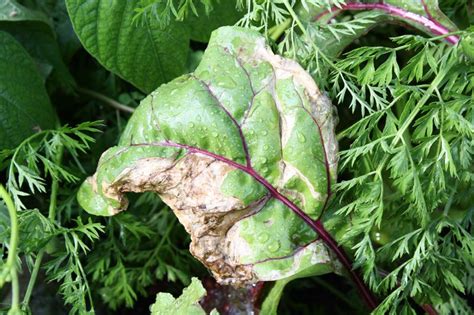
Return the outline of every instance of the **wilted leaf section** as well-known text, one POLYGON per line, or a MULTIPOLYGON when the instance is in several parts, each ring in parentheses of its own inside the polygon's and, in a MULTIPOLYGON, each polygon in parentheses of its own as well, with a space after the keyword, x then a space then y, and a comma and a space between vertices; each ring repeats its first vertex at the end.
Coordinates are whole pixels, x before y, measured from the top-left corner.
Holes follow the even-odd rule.
POLYGON ((110 149, 102 156, 96 174, 84 183, 78 197, 83 207, 90 212, 99 215, 114 215, 128 206, 124 192, 156 191, 172 209, 191 236, 191 252, 210 269, 218 280, 225 283, 238 283, 282 279, 302 272, 323 273, 332 271, 332 261, 327 250, 315 233, 294 211, 300 211, 315 220, 321 215, 331 194, 331 184, 335 181, 337 144, 335 139, 332 106, 327 98, 319 90, 310 76, 295 62, 273 54, 259 33, 234 27, 224 27, 214 32, 201 63, 193 74, 183 76, 159 88, 145 99, 130 120, 118 146, 110 149))

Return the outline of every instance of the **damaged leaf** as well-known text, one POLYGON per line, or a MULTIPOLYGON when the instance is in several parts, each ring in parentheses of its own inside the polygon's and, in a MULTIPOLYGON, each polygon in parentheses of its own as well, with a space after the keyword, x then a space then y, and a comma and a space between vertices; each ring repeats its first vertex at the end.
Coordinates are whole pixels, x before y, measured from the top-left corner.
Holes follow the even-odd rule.
MULTIPOLYGON (((182 295, 175 299, 170 293, 160 293, 157 295, 155 303, 150 307, 151 315, 181 314, 205 315, 206 313, 199 304, 200 299, 206 295, 206 291, 199 280, 196 278, 192 278, 192 282, 188 287, 184 289, 182 295)), ((213 310, 210 315, 218 315, 217 311, 213 310)))
POLYGON ((154 191, 168 204, 191 236, 190 252, 211 270, 216 279, 222 283, 249 283, 282 279, 302 273, 307 275, 331 272, 334 267, 329 252, 313 230, 300 218, 317 219, 322 215, 331 194, 331 184, 335 181, 337 161, 337 143, 335 138, 333 110, 330 101, 318 88, 311 77, 296 62, 274 55, 258 32, 236 27, 223 27, 214 32, 200 64, 194 73, 182 76, 167 84, 163 85, 144 99, 131 118, 117 146, 109 149, 101 157, 96 174, 83 183, 78 195, 79 202, 89 213, 106 216, 113 215, 127 208, 126 192, 154 191))

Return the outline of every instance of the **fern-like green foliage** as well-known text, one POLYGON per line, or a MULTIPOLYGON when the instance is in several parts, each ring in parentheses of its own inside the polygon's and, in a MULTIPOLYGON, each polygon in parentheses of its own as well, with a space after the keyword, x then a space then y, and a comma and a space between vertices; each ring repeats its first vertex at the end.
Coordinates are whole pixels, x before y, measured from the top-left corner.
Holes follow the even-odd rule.
POLYGON ((138 20, 142 18, 146 19, 151 18, 156 19, 162 26, 166 26, 172 19, 182 21, 192 15, 199 16, 198 7, 203 6, 206 14, 209 14, 213 8, 213 0, 177 0, 179 1, 171 0, 140 0, 136 10, 136 14, 135 19, 138 20))
MULTIPOLYGON (((474 45, 472 5, 470 0, 388 0, 382 1, 306 0, 140 0, 132 3, 134 20, 123 27, 147 29, 150 21, 158 22, 164 43, 176 51, 180 43, 180 64, 175 60, 169 63, 179 69, 163 82, 184 71, 187 53, 197 59, 187 63, 198 64, 202 51, 191 52, 188 41, 206 42, 212 29, 231 22, 261 32, 271 44, 274 52, 297 61, 310 73, 321 89, 326 91, 339 113, 338 139, 340 146, 338 184, 323 220, 335 238, 351 255, 355 266, 380 302, 375 314, 413 314, 429 304, 440 314, 469 314, 473 312, 465 297, 473 295, 474 249, 473 229, 474 195, 474 104, 474 45), (374 9, 376 4, 406 9, 424 22, 437 21, 444 32, 436 33, 423 25, 380 9, 374 9), (190 33, 183 38, 165 28, 173 23, 190 33), (409 25, 415 28, 386 27, 386 23, 409 25), (236 10, 221 20, 222 11, 236 10), (168 34, 175 35, 174 42, 166 42, 168 34), (348 221, 350 229, 339 230, 348 221)), ((0 285, 3 291, 12 285, 12 314, 31 312, 30 303, 33 290, 44 274, 49 281, 58 285, 59 294, 71 314, 94 314, 103 304, 116 311, 123 306, 134 307, 138 299, 150 293, 149 286, 166 281, 180 286, 190 284, 191 276, 207 274, 186 250, 190 241, 170 210, 153 195, 130 196, 132 209, 113 218, 91 218, 80 209, 75 199, 79 183, 91 172, 100 151, 115 144, 128 115, 102 108, 87 106, 67 112, 56 103, 57 94, 52 102, 66 121, 107 120, 107 128, 93 122, 47 130, 32 129, 17 147, 0 151, 0 176, 14 207, 13 211, 0 201, 0 285), (29 283, 21 291, 22 301, 17 300, 20 291, 14 275, 30 272, 29 283), (100 128, 104 131, 99 148, 90 149, 100 128)), ((74 85, 69 70, 80 83, 94 77, 90 86, 122 101, 137 91, 105 70, 89 66, 77 77, 78 72, 64 64, 79 48, 62 1, 20 1, 25 7, 12 0, 0 5, 0 30, 10 33, 31 55, 31 67, 46 86, 44 93, 62 89, 58 74, 65 78, 69 87, 74 85), (31 24, 42 40, 30 35, 31 24), (23 15, 31 10, 33 17, 23 15)), ((133 71, 151 67, 143 58, 132 58, 111 71, 132 69, 121 76, 127 81, 134 82, 126 73, 147 77, 133 71)), ((286 283, 278 283, 264 305, 274 313, 286 283)), ((108 47, 111 55, 96 55, 100 63, 115 61, 117 49, 108 47)), ((297 312, 313 314, 317 306, 299 303, 297 312)), ((97 1, 103 10, 120 1, 97 1)), ((117 22, 104 25, 116 28, 123 21, 116 15, 117 22)), ((21 109, 37 108, 37 103, 25 103, 21 109)), ((30 88, 17 82, 20 91, 31 92, 30 88)), ((127 44, 131 42, 124 32, 119 32, 127 44)), ((160 83, 144 82, 152 89, 160 83)), ((147 31, 143 36, 160 37, 147 31)), ((84 52, 74 56, 81 62, 84 52)))
POLYGON ((142 194, 134 204, 130 212, 124 213, 106 220, 107 234, 88 256, 86 270, 95 285, 101 288, 100 293, 103 299, 113 310, 123 305, 133 307, 138 295, 147 295, 147 288, 158 280, 166 280, 172 282, 178 281, 188 285, 193 265, 190 261, 190 253, 185 247, 189 242, 188 238, 183 238, 182 230, 172 212, 153 194, 142 194))
MULTIPOLYGON (((473 249, 472 240, 472 198, 473 176, 472 159, 474 139, 472 95, 474 86, 472 80, 474 68, 456 46, 451 46, 418 36, 404 36, 392 39, 397 48, 379 47, 365 47, 350 51, 337 65, 355 77, 363 103, 351 102, 352 108, 361 110, 362 119, 340 133, 340 139, 350 139, 351 145, 341 153, 342 168, 353 174, 353 178, 338 184, 339 205, 335 205, 335 215, 353 216, 353 227, 344 240, 355 239, 360 241, 354 246, 356 262, 364 269, 364 276, 374 289, 388 296, 378 309, 381 313, 409 308, 403 301, 410 297, 437 305, 452 300, 455 309, 468 311, 468 307, 458 295, 472 289, 469 279, 471 272, 466 266, 472 266, 473 249), (385 230, 390 236, 389 241, 377 245, 370 238, 370 231, 385 230), (399 65, 397 55, 403 51, 410 51, 413 56, 403 65, 399 65), (388 274, 381 271, 382 266, 391 266, 388 274)), ((337 74, 333 76, 334 94, 340 81, 337 74)), ((348 93, 339 91, 341 101, 348 93)))
MULTIPOLYGON (((1 151, 0 161, 6 168, 8 179, 6 186, 17 210, 19 232, 19 236, 12 234, 11 218, 1 216, 0 226, 4 227, 0 234, 1 244, 8 244, 8 239, 19 237, 16 252, 18 256, 25 256, 29 269, 37 275, 31 277, 28 290, 33 288, 46 247, 54 245, 56 250, 52 254, 52 258, 44 267, 49 280, 60 282, 59 290, 63 297, 65 302, 71 306, 71 314, 87 314, 93 307, 93 303, 85 272, 80 258, 91 250, 89 244, 99 238, 99 233, 103 232, 103 226, 90 220, 85 224, 79 216, 73 223, 73 227, 63 226, 56 221, 56 210, 57 192, 59 183, 75 183, 79 178, 72 170, 61 163, 62 158, 65 153, 75 157, 89 149, 90 143, 95 142, 91 134, 97 132, 101 124, 97 122, 80 123, 77 127, 62 126, 56 129, 40 131, 22 141, 16 148, 1 151), (47 217, 39 209, 27 209, 24 202, 25 197, 35 194, 46 193, 49 188, 46 184, 51 179, 53 183, 51 189, 49 210, 47 217)), ((0 268, 8 268, 8 265, 1 265, 0 268)), ((29 309, 26 302, 23 309, 29 309)), ((27 295, 29 300, 30 291, 27 295)))
MULTIPOLYGON (((385 298, 376 310, 377 314, 414 312, 410 301, 415 300, 421 305, 432 304, 444 312, 471 313, 470 309, 462 295, 473 291, 472 274, 474 250, 472 232, 473 197, 474 111, 472 95, 474 91, 474 67, 470 58, 458 45, 451 45, 444 41, 445 36, 406 35, 392 38, 386 46, 364 46, 341 53, 348 43, 361 35, 360 29, 366 31, 385 19, 379 11, 359 13, 332 21, 316 19, 318 13, 325 11, 328 6, 336 9, 347 2, 341 1, 248 1, 248 12, 241 21, 242 25, 259 29, 277 41, 275 45, 280 53, 293 58, 304 64, 321 86, 325 87, 340 109, 345 106, 358 119, 354 122, 340 122, 345 128, 337 135, 344 149, 340 155, 341 172, 351 177, 337 184, 336 199, 331 206, 332 215, 351 220, 351 228, 338 240, 354 250, 355 266, 362 268, 364 278, 373 290, 385 298)), ((470 33, 457 31, 460 38, 467 38, 470 33)))
MULTIPOLYGON (((365 46, 343 52, 350 43, 381 23, 404 18, 379 10, 344 14, 345 6, 355 2, 338 0, 238 0, 235 5, 245 13, 238 25, 259 30, 274 42, 275 49, 281 54, 299 61, 313 76, 321 88, 325 88, 341 110, 358 117, 349 122, 341 121, 342 130, 337 134, 343 149, 340 155, 341 171, 347 179, 337 185, 336 198, 331 206, 331 215, 351 221, 351 228, 337 240, 353 249, 356 267, 361 267, 365 279, 372 289, 385 298, 377 309, 377 314, 413 312, 412 299, 421 304, 433 304, 440 310, 448 311, 471 312, 462 295, 472 291, 473 241, 472 236, 473 172, 474 116, 472 103, 474 68, 468 53, 457 45, 448 44, 451 35, 461 39, 469 37, 467 30, 441 36, 432 33, 422 25, 417 26, 428 35, 405 35, 392 38, 385 45, 365 46)), ((198 1, 145 1, 138 15, 154 13, 161 22, 171 18, 183 20, 198 1)), ((431 2, 423 9, 422 3, 384 1, 379 3, 389 6, 404 5, 420 18, 433 19, 430 12, 441 18, 447 30, 453 26, 440 12, 436 2, 431 2)), ((440 1, 442 7, 449 7, 448 16, 454 17, 467 5, 467 1, 440 1)), ((371 5, 371 0, 355 3, 371 5)), ((206 7, 212 8, 211 3, 206 1, 206 7)))

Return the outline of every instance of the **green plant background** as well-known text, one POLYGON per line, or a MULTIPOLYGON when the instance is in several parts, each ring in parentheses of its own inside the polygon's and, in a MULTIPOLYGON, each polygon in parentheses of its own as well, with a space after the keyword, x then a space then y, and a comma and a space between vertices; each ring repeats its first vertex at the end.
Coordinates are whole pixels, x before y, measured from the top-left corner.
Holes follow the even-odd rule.
MULTIPOLYGON (((333 236, 350 251, 357 267, 382 302, 378 313, 410 314, 426 303, 434 305, 440 314, 467 314, 472 311, 468 301, 472 297, 473 243, 472 237, 474 132, 472 27, 474 16, 471 1, 436 0, 426 1, 383 1, 387 4, 403 6, 422 17, 433 16, 462 39, 459 45, 450 45, 415 22, 407 29, 403 20, 377 11, 352 11, 339 13, 336 24, 312 19, 332 5, 342 5, 342 0, 271 1, 263 0, 237 1, 237 8, 232 1, 122 1, 0 0, 0 182, 6 187, 16 209, 18 223, 14 223, 8 208, 0 201, 0 263, 1 308, 10 309, 12 274, 18 275, 19 301, 9 314, 19 314, 19 309, 35 314, 70 313, 125 314, 147 313, 158 292, 170 292, 177 298, 193 276, 204 279, 210 275, 188 252, 189 238, 169 209, 153 194, 130 195, 130 210, 112 218, 91 217, 79 207, 75 197, 81 181, 94 172, 101 153, 118 142, 132 111, 150 91, 184 73, 192 72, 198 65, 212 30, 222 25, 234 24, 257 29, 269 39, 275 52, 298 61, 312 76, 337 107, 339 122, 337 132, 341 151, 337 190, 324 222, 340 232, 333 236), (16 235, 18 257, 11 247, 12 235, 16 235)), ((275 305, 282 293, 278 314, 368 313, 347 277, 327 275, 268 286, 264 291, 267 305, 275 305)))

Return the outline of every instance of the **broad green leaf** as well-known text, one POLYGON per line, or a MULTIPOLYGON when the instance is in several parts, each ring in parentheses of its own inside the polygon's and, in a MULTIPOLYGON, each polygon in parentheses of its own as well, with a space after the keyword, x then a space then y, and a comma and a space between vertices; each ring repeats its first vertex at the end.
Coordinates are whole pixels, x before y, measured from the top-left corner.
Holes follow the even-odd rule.
MULTIPOLYGON (((183 293, 178 298, 174 298, 170 293, 158 293, 154 304, 150 306, 151 314, 152 315, 183 314, 196 315, 205 315, 206 313, 199 304, 200 299, 206 295, 206 291, 199 280, 196 278, 192 278, 191 284, 183 290, 183 293)), ((210 314, 218 315, 217 311, 213 310, 210 314)))
POLYGON ((56 119, 56 115, 51 105, 42 81, 35 64, 23 47, 10 35, 0 31, 0 149, 12 148, 19 144, 21 141, 38 130, 54 128, 56 119))
POLYGON ((158 86, 184 73, 189 49, 189 28, 183 23, 172 21, 164 28, 160 27, 158 21, 150 18, 140 22, 133 20, 138 1, 130 0, 115 1, 103 0, 66 0, 67 8, 74 28, 85 49, 91 54, 105 67, 145 92, 151 92, 158 86))
POLYGON ((78 38, 73 29, 72 24, 67 11, 65 1, 61 0, 56 0, 49 9, 52 13, 53 23, 59 47, 64 60, 67 64, 71 60, 74 55, 82 46, 78 38))
POLYGON ((180 77, 154 91, 143 101, 131 118, 118 145, 106 151, 101 157, 96 174, 83 184, 78 195, 79 202, 90 213, 98 215, 113 215, 127 208, 126 192, 156 191, 172 209, 191 236, 191 253, 210 269, 218 280, 223 283, 269 281, 287 278, 317 267, 316 273, 330 272, 333 268, 332 260, 326 248, 316 234, 295 212, 300 211, 312 219, 319 218, 327 203, 336 174, 337 152, 332 105, 328 99, 318 88, 311 77, 296 62, 274 55, 258 32, 236 27, 222 27, 214 32, 200 63, 194 73, 180 77))
POLYGON ((0 0, 0 21, 35 21, 44 23, 49 24, 48 18, 42 13, 38 11, 32 10, 20 4, 16 1, 12 0, 0 0))
POLYGON ((42 71, 42 75, 44 79, 48 78, 50 75, 55 85, 60 86, 66 90, 71 90, 74 85, 74 80, 62 59, 58 45, 49 26, 35 22, 7 23, 0 22, 0 30, 7 32, 14 36, 23 46, 34 59, 41 69, 47 69, 42 71))
POLYGON ((55 85, 60 86, 64 89, 70 90, 74 84, 74 80, 68 70, 62 59, 59 47, 57 43, 52 25, 46 16, 40 12, 25 7, 12 0, 5 0, 0 5, 0 30, 7 32, 14 36, 24 47, 37 63, 45 80, 50 74, 55 85))

